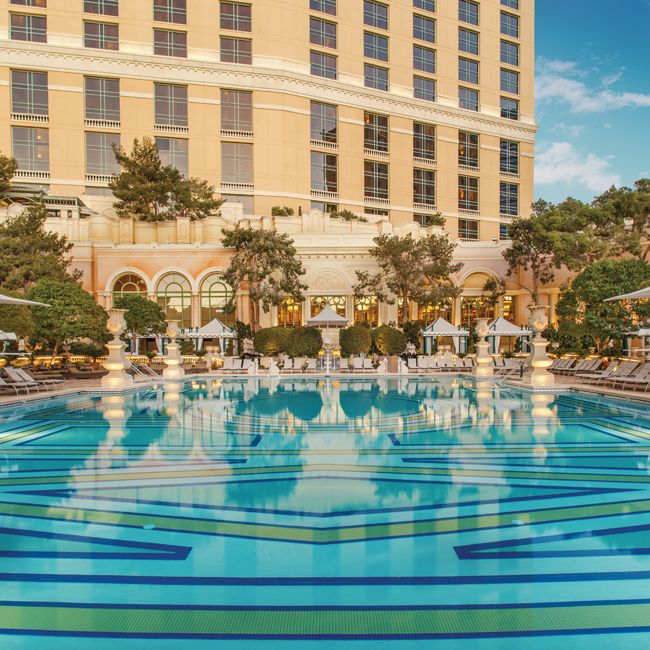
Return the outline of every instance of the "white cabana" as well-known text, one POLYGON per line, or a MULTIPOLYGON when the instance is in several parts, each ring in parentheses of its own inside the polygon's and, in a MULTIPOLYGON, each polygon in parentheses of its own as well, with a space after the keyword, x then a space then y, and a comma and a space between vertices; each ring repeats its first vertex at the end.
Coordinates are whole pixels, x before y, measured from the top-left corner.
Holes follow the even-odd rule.
POLYGON ((197 350, 200 346, 200 341, 215 339, 219 341, 221 352, 225 352, 227 339, 233 340, 238 338, 237 334, 235 330, 226 326, 219 320, 215 318, 207 324, 199 328, 189 328, 182 330, 179 338, 184 339, 195 339, 197 350))
POLYGON ((16 341, 17 337, 15 333, 11 332, 5 332, 1 330, 0 331, 0 341, 4 342, 11 341, 16 341))
POLYGON ((307 320, 307 325, 309 326, 325 328, 338 328, 346 327, 349 321, 335 312, 331 305, 326 304, 319 314, 314 317, 307 320))
POLYGON ((0 294, 0 305, 17 305, 32 306, 49 307, 49 305, 42 303, 21 299, 16 298, 2 294, 0 294))
POLYGON ((639 354, 648 356, 650 353, 650 328, 646 327, 640 327, 638 330, 625 333, 623 337, 623 354, 626 356, 634 354, 639 354), (641 347, 633 347, 632 342, 634 338, 641 338, 641 347))
POLYGON ((425 328, 421 333, 424 339, 423 346, 425 354, 431 354, 433 347, 434 339, 448 337, 452 338, 456 353, 466 353, 469 331, 461 328, 452 324, 444 318, 439 317, 425 328))
POLYGON ((501 337, 515 337, 521 339, 522 352, 528 352, 528 346, 532 332, 529 330, 518 326, 502 317, 498 317, 488 325, 488 333, 486 337, 490 345, 490 354, 498 354, 501 337))
POLYGON ((650 287, 646 287, 637 291, 612 297, 605 300, 607 302, 613 301, 636 300, 650 299, 650 287))

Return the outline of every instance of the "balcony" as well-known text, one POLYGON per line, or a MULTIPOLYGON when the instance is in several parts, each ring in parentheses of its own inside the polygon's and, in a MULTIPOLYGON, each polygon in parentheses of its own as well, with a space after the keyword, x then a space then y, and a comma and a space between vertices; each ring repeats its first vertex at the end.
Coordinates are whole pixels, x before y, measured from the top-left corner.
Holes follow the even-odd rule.
POLYGON ((414 156, 413 160, 413 164, 417 166, 436 166, 436 159, 422 158, 415 156, 414 156))
POLYGON ((115 177, 113 175, 99 174, 85 174, 85 181, 88 183, 94 183, 106 185, 115 177))
POLYGON ((339 193, 330 191, 311 189, 311 198, 317 199, 332 200, 339 200, 339 193))
POLYGON ((460 162, 458 166, 459 171, 474 173, 480 173, 480 168, 478 165, 476 166, 460 164, 460 162))
POLYGON ((121 128, 121 121, 115 121, 99 119, 85 119, 83 124, 87 127, 94 128, 102 128, 117 129, 121 128))
POLYGON ((20 170, 16 170, 14 177, 17 180, 50 180, 50 171, 24 170, 20 170))
POLYGON ((49 115, 40 115, 24 113, 11 113, 11 120, 16 121, 24 122, 49 123, 49 115))
POLYGON ((427 203, 414 202, 413 207, 414 211, 421 212, 437 212, 436 205, 427 203))
POLYGON ((459 208, 458 212, 461 215, 475 217, 480 217, 480 211, 475 209, 459 208))
POLYGON ((505 178, 514 179, 518 180, 520 178, 520 174, 516 173, 500 171, 500 175, 505 178))
POLYGON ((384 198, 364 197, 364 205, 371 206, 379 206, 386 207, 390 206, 390 201, 388 198, 384 198))
POLYGON ((177 134, 189 134, 189 127, 187 126, 168 125, 154 124, 154 132, 160 133, 177 134))
POLYGON ((374 157, 384 159, 390 159, 390 154, 386 151, 381 151, 373 149, 368 148, 364 148, 364 156, 369 157, 374 157))
POLYGON ((338 142, 329 142, 320 140, 310 139, 310 146, 314 148, 322 148, 334 151, 338 151, 338 142))
POLYGON ((254 136, 253 131, 235 130, 226 130, 222 129, 220 133, 222 138, 228 139, 243 140, 252 140, 254 136))
POLYGON ((221 192, 232 192, 240 194, 252 194, 254 191, 254 185, 247 183, 221 182, 221 192))

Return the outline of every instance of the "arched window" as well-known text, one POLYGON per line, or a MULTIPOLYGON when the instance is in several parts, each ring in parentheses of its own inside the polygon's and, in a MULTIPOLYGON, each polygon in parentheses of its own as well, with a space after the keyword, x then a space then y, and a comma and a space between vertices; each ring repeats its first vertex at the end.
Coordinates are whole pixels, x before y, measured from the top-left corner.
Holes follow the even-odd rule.
POLYGON ((208 276, 202 282, 200 291, 201 317, 201 326, 205 325, 216 318, 224 324, 228 326, 232 326, 236 319, 235 311, 227 311, 228 302, 232 299, 232 289, 224 280, 221 274, 216 273, 208 276))
POLYGON ((312 318, 318 315, 328 303, 339 316, 346 317, 346 300, 345 296, 335 296, 330 295, 326 296, 313 296, 310 300, 310 313, 312 318))
POLYGON ((156 290, 156 299, 158 303, 165 311, 167 320, 178 321, 180 328, 187 328, 191 326, 192 310, 192 300, 191 285, 187 278, 177 273, 171 273, 162 277, 158 283, 156 290))
POLYGON ((452 302, 451 299, 440 303, 427 303, 418 305, 418 320, 422 326, 426 326, 434 322, 437 318, 441 317, 450 322, 452 317, 452 302))
POLYGON ((479 318, 486 318, 490 320, 495 319, 495 305, 491 303, 489 298, 485 293, 483 289, 486 282, 491 277, 487 274, 482 272, 476 272, 468 276, 463 283, 463 290, 471 295, 464 295, 460 297, 461 307, 461 325, 465 327, 474 327, 479 318))
POLYGON ((374 327, 378 327, 379 311, 379 304, 378 299, 374 296, 365 296, 360 298, 355 297, 354 302, 354 324, 360 324, 364 323, 374 327))
POLYGON ((278 307, 278 326, 287 327, 298 327, 302 325, 302 302, 297 302, 289 298, 284 300, 278 307))
POLYGON ((126 296, 132 296, 134 295, 147 297, 147 289, 146 282, 139 276, 133 273, 129 273, 118 277, 113 286, 112 294, 114 303, 116 299, 126 296))

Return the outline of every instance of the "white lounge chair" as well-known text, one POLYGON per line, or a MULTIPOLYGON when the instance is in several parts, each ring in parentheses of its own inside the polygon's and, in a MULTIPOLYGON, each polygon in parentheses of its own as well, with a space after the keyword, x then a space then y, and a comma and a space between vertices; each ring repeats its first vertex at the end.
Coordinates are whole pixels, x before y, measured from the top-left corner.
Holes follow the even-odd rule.
POLYGON ((355 372, 359 372, 363 370, 363 359, 358 357, 354 357, 356 358, 353 358, 353 362, 352 371, 355 372))
POLYGON ((291 358, 287 358, 285 361, 281 370, 281 372, 293 372, 294 366, 294 360, 291 358))
POLYGON ((315 359, 310 359, 312 358, 308 359, 306 364, 305 371, 306 372, 310 373, 317 372, 317 360, 315 359))
POLYGON ((307 361, 305 357, 298 357, 294 359, 293 370, 293 372, 302 372, 306 362, 307 361))
POLYGON ((339 367, 339 371, 342 372, 350 372, 349 358, 340 358, 339 367))
POLYGON ((372 362, 372 359, 366 357, 363 361, 363 370, 367 372, 369 371, 373 371, 374 369, 372 362))
POLYGON ((14 379, 14 375, 18 378, 26 382, 36 382, 38 386, 41 386, 45 388, 51 388, 62 384, 64 380, 60 379, 39 379, 35 378, 28 374, 25 370, 21 369, 11 369, 7 368, 6 370, 7 372, 12 371, 11 378, 14 379))
POLYGON ((418 363, 416 358, 410 357, 407 360, 407 367, 409 372, 417 372, 418 370, 418 363))
POLYGON ((222 372, 231 372, 233 368, 234 357, 226 357, 225 356, 223 365, 220 370, 222 372))
POLYGON ((28 384, 25 382, 7 382, 4 378, 0 377, 0 388, 5 392, 9 392, 9 390, 13 390, 16 395, 23 391, 26 393, 30 393, 30 389, 36 389, 36 386, 32 384, 28 384))

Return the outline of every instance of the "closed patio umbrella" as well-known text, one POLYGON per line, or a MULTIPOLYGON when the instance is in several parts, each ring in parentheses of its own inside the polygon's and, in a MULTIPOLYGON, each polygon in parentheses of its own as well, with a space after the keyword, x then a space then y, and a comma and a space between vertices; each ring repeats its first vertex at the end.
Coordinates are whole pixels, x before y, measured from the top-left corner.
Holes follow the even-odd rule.
POLYGON ((637 291, 612 297, 605 300, 607 302, 612 301, 635 300, 650 299, 650 287, 646 287, 637 291))
POLYGON ((2 294, 0 294, 0 305, 21 305, 30 306, 49 307, 50 305, 38 302, 31 301, 12 297, 2 294))

